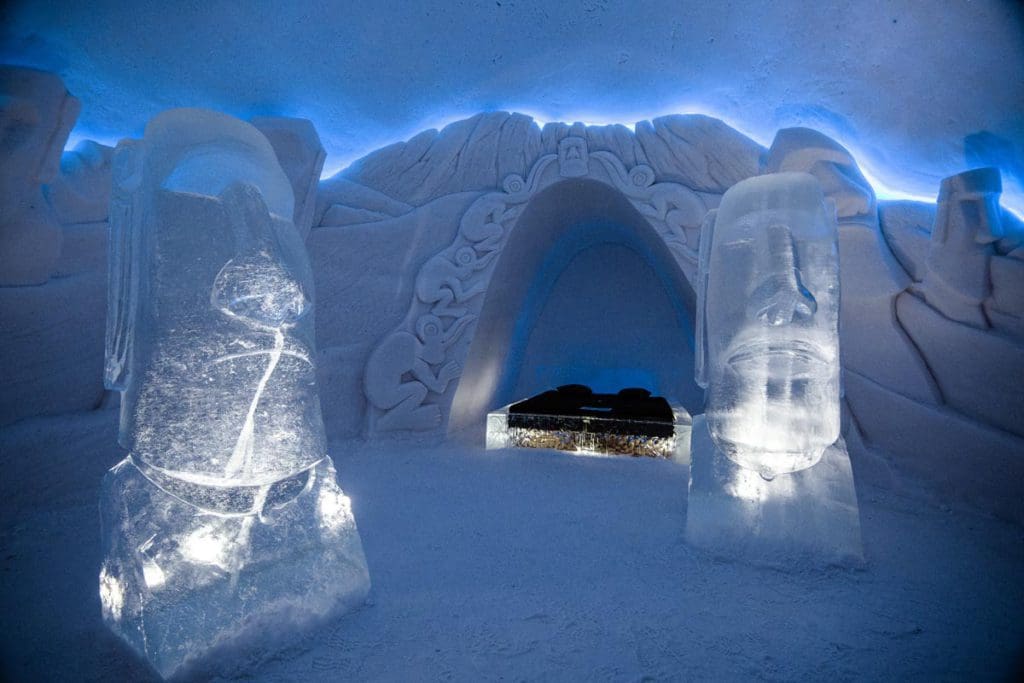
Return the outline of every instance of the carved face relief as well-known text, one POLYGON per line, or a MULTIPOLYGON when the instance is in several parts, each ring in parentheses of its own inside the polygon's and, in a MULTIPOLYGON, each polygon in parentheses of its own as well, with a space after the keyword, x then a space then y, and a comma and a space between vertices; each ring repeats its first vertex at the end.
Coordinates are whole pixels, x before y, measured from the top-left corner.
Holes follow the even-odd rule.
POLYGON ((0 94, 0 223, 16 219, 25 220, 23 204, 38 196, 37 170, 43 166, 48 150, 50 131, 41 125, 42 115, 37 104, 28 99, 0 94))
POLYGON ((561 177, 575 177, 587 175, 589 171, 588 151, 586 141, 581 137, 570 136, 561 140, 559 144, 559 164, 561 177))
POLYGON ((44 139, 45 133, 39 131, 41 117, 37 105, 29 99, 0 94, 0 111, 4 112, 0 124, 0 153, 5 159, 22 160, 16 155, 29 155, 29 160, 33 157, 40 158, 46 146, 40 144, 44 139))
POLYGON ((137 348, 149 370, 140 379, 133 452, 156 467, 254 483, 295 473, 323 456, 313 367, 308 270, 294 260, 297 249, 289 244, 292 225, 267 213, 254 187, 237 185, 217 199, 160 191, 158 201, 163 219, 158 219, 156 249, 161 253, 151 285, 152 307, 138 322, 152 326, 149 342, 137 348), (192 224, 204 229, 230 225, 228 234, 211 231, 189 243, 180 242, 192 224), (191 253, 196 243, 205 245, 203 256, 191 253))
POLYGON ((78 101, 68 95, 61 81, 56 75, 22 67, 0 66, 0 200, 0 209, 16 200, 15 192, 50 181, 57 172, 62 147, 78 113, 78 101))
POLYGON ((838 436, 839 419, 838 290, 837 235, 833 216, 828 215, 818 183, 807 174, 775 174, 737 183, 724 197, 714 227, 707 268, 708 279, 705 305, 708 387, 707 420, 716 444, 730 457, 769 476, 810 466, 838 436))

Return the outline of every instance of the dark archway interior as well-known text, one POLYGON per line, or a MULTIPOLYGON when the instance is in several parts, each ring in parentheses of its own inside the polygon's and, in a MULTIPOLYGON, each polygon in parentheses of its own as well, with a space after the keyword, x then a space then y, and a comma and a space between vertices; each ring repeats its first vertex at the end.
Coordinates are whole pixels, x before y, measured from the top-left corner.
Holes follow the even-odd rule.
POLYGON ((629 386, 641 386, 699 412, 704 394, 693 380, 695 292, 656 231, 619 191, 592 179, 574 179, 559 182, 534 196, 516 223, 491 278, 458 388, 453 401, 449 428, 452 432, 481 422, 487 411, 565 383, 585 383, 598 391, 614 391, 629 386))

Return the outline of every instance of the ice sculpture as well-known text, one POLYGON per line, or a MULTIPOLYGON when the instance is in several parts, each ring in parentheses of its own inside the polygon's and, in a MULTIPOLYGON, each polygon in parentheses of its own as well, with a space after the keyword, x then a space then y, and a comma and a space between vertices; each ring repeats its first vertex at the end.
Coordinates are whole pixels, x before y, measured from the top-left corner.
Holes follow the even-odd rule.
POLYGON ((312 277, 302 240, 292 224, 293 192, 267 140, 251 125, 214 112, 184 109, 167 112, 150 121, 142 141, 123 140, 114 155, 106 377, 107 386, 122 392, 120 442, 131 454, 106 474, 101 501, 104 559, 100 575, 100 593, 105 622, 167 677, 214 648, 267 630, 276 634, 361 602, 369 587, 368 571, 348 500, 336 483, 333 464, 326 451, 314 366, 312 277))
POLYGON ((295 201, 293 222, 304 241, 311 230, 320 176, 327 155, 313 124, 309 120, 283 117, 255 117, 249 121, 268 139, 293 189, 295 201))
POLYGON ((774 566, 817 564, 861 565, 863 561, 858 508, 849 456, 840 434, 839 281, 835 207, 827 203, 817 179, 805 173, 779 173, 743 180, 725 193, 717 213, 706 218, 702 232, 698 289, 697 382, 706 388, 706 415, 694 418, 686 531, 687 542, 717 554, 774 566))
POLYGON ((765 478, 810 467, 839 436, 840 371, 838 345, 839 294, 837 240, 834 210, 827 206, 821 189, 814 177, 801 173, 781 173, 743 180, 725 194, 716 216, 707 222, 701 242, 700 321, 697 382, 706 389, 706 421, 715 445, 739 465, 759 471, 765 478))

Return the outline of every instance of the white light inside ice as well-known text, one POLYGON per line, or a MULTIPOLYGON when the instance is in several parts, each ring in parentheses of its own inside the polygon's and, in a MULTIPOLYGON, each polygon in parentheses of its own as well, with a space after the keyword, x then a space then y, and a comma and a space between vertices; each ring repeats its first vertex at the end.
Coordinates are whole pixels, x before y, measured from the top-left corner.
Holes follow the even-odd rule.
POLYGON ((325 532, 338 533, 352 516, 351 503, 348 497, 340 493, 322 495, 318 505, 318 515, 321 527, 325 532))
POLYGON ((182 543, 182 551, 184 556, 198 563, 216 566, 222 569, 228 569, 228 551, 233 544, 231 540, 219 536, 214 528, 210 526, 204 526, 197 529, 189 534, 182 543))
POLYGON ((731 478, 724 483, 724 490, 728 495, 753 503, 765 503, 775 500, 784 500, 790 498, 793 494, 793 476, 781 476, 769 478, 765 478, 762 473, 747 467, 734 467, 731 473, 731 478))
POLYGON ((143 562, 143 578, 148 588, 157 588, 163 585, 166 580, 166 575, 159 565, 152 561, 148 560, 143 562))
POLYGON ((147 587, 151 589, 160 587, 166 580, 166 574, 153 557, 151 553, 154 543, 156 539, 156 535, 152 535, 144 543, 139 546, 138 552, 142 559, 142 563, 143 579, 147 587))
POLYGON ((114 577, 109 574, 104 567, 101 571, 99 585, 99 594, 102 608, 106 617, 116 622, 121 621, 124 602, 124 591, 120 582, 114 577))
POLYGON ((287 631, 364 596, 369 584, 358 533, 327 456, 317 391, 312 310, 312 274, 302 237, 292 221, 292 189, 270 143, 256 128, 218 113, 175 109, 152 120, 142 141, 124 141, 115 152, 111 221, 108 336, 107 386, 122 392, 120 442, 132 453, 106 476, 101 506, 106 547, 99 587, 108 625, 167 677, 217 643, 241 633, 252 620, 279 623, 287 631))
POLYGON ((701 337, 698 381, 707 387, 707 424, 716 446, 738 464, 760 472, 766 478, 812 466, 839 436, 838 304, 839 300, 837 233, 834 216, 826 211, 823 192, 814 177, 800 173, 780 173, 743 180, 726 193, 714 219, 705 223, 700 264, 701 337))

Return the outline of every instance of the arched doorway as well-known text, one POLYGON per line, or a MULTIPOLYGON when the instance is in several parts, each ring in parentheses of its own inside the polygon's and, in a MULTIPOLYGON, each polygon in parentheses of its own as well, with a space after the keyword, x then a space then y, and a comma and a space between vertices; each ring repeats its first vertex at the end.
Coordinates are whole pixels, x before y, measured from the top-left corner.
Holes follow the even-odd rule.
POLYGON ((491 277, 451 408, 449 432, 482 423, 486 411, 564 383, 586 383, 596 390, 616 391, 624 386, 642 386, 678 402, 693 411, 701 407, 702 393, 693 380, 695 293, 662 237, 619 190, 589 177, 560 180, 533 196, 516 222, 491 277))
MULTIPOLYGON (((519 373, 507 373, 510 348, 511 340, 526 341, 525 334, 513 335, 515 324, 533 330, 536 319, 519 313, 533 304, 537 315, 557 277, 577 254, 599 244, 616 244, 635 252, 657 277, 633 277, 639 282, 661 282, 677 321, 692 320, 694 294, 687 282, 695 278, 700 225, 708 204, 696 192, 673 182, 656 182, 652 167, 642 163, 627 169, 619 157, 605 150, 590 152, 585 139, 571 135, 558 142, 558 152, 538 157, 525 178, 514 173, 504 177, 501 190, 480 195, 462 214, 454 240, 419 266, 407 314, 401 324, 380 340, 366 361, 363 386, 368 402, 368 432, 409 431, 444 433, 464 428, 483 416, 496 400, 498 384, 519 373), (505 254, 513 232, 522 232, 510 254, 505 254), (452 412, 457 387, 462 387, 457 415, 452 412), (473 341, 478 329, 486 330, 479 344, 473 341), (481 320, 486 296, 490 312, 481 320), (470 371, 469 380, 459 382, 464 369, 470 371), (476 356, 469 358, 470 344, 477 346, 476 356), (494 279, 500 261, 503 274, 494 279), (542 274, 535 281, 523 275, 542 274), (520 220, 529 207, 529 218, 520 220)), ((681 324, 678 347, 687 348, 693 325, 681 324)), ((672 395, 690 395, 689 389, 672 395)))

